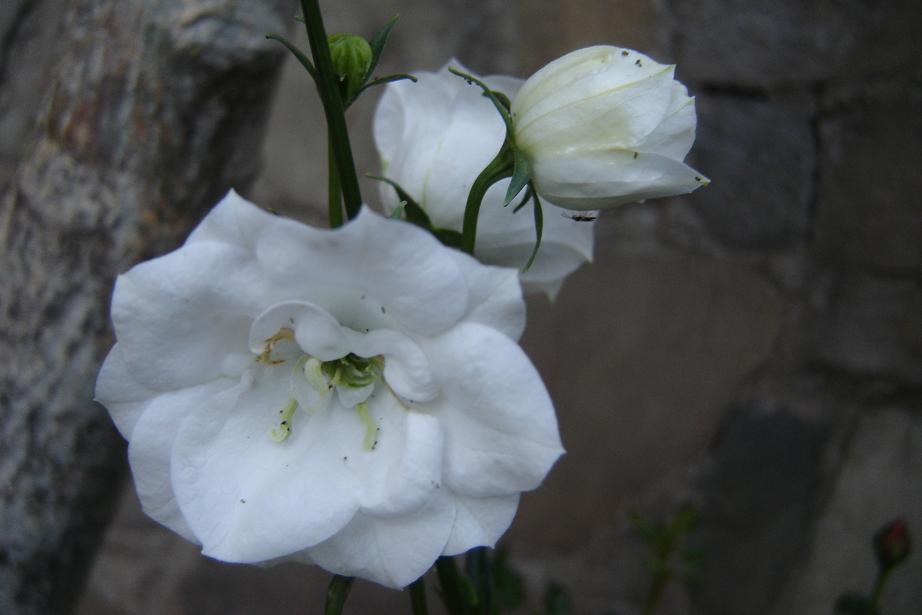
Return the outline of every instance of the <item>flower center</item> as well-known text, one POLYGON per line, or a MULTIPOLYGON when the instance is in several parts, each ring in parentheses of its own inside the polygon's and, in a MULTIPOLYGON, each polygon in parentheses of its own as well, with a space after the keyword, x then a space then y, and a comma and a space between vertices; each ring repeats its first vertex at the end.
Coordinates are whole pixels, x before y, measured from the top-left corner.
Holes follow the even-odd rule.
POLYGON ((354 408, 365 430, 363 449, 370 451, 375 449, 380 430, 368 410, 367 400, 379 381, 384 382, 383 375, 385 360, 383 356, 364 357, 351 352, 337 359, 322 361, 304 352, 297 346, 292 329, 283 327, 276 333, 265 339, 262 351, 256 356, 256 361, 270 367, 279 367, 294 358, 290 382, 290 398, 278 413, 278 423, 270 432, 270 437, 281 444, 292 434, 293 422, 297 410, 300 406, 309 414, 326 410, 335 392, 342 406, 350 409, 354 408))

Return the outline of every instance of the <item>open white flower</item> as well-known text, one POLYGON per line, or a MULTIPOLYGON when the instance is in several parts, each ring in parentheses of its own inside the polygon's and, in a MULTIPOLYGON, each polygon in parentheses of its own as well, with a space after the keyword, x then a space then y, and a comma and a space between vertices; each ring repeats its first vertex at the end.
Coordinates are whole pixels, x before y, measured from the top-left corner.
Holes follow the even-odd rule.
POLYGON ((516 343, 524 324, 524 310, 515 270, 484 266, 456 250, 445 248, 423 230, 365 211, 339 230, 320 230, 266 213, 232 192, 211 212, 177 251, 138 265, 117 279, 111 312, 117 339, 98 378, 96 394, 129 444, 129 458, 143 508, 151 517, 201 546, 204 554, 224 561, 258 563, 282 559, 312 562, 338 574, 364 577, 390 587, 403 587, 424 573, 438 556, 457 554, 478 545, 493 545, 514 518, 520 492, 537 487, 562 451, 551 401, 535 369, 516 343))
MULTIPOLYGON (((498 152, 505 138, 505 127, 501 117, 479 88, 472 87, 459 77, 448 72, 448 67, 463 68, 453 60, 437 72, 414 71, 419 83, 403 81, 387 85, 374 117, 374 137, 382 162, 382 174, 400 184, 426 212, 436 227, 460 231, 468 193, 476 177, 498 152)), ((592 258, 593 222, 572 220, 567 213, 552 204, 544 203, 544 229, 541 247, 533 264, 521 277, 526 291, 543 291, 553 297, 567 275, 592 258)), ((481 206, 478 229, 476 256, 484 263, 520 268, 527 262, 535 242, 535 230, 531 202, 514 214, 515 202, 504 208, 502 203, 510 180, 503 180, 490 188, 481 206)), ((510 77, 495 76, 485 78, 490 87, 512 97, 523 82, 510 77)), ((382 183, 381 196, 386 210, 393 210, 399 201, 393 188, 382 183)))
POLYGON ((663 65, 636 51, 609 46, 595 46, 572 52, 546 65, 527 80, 513 99, 511 107, 516 145, 531 164, 534 183, 539 194, 558 205, 574 210, 596 210, 647 199, 688 193, 709 182, 706 178, 683 162, 695 139, 696 119, 694 99, 688 96, 686 87, 674 79, 674 65, 663 65))

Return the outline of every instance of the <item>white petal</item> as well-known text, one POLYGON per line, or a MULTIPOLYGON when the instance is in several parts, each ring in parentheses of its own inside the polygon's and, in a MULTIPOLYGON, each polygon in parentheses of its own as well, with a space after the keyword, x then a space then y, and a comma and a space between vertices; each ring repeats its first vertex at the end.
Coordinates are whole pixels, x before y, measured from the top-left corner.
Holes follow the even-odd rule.
POLYGON ((673 97, 668 110, 660 125, 637 145, 637 151, 659 154, 669 158, 683 160, 691 148, 695 138, 697 119, 694 99, 688 96, 686 87, 678 82, 673 82, 673 97))
MULTIPOLYGON (((135 487, 143 509, 150 517, 191 541, 196 542, 194 534, 186 522, 175 500, 170 472, 171 454, 175 439, 183 421, 196 412, 209 399, 232 389, 236 383, 230 380, 223 379, 174 392, 162 394, 151 400, 133 430, 128 450, 128 456, 134 478, 135 487)), ((236 391, 224 394, 233 397, 236 391)))
POLYGON ((140 264, 117 278, 112 305, 112 319, 123 357, 131 373, 145 386, 159 390, 171 390, 209 381, 223 375, 223 359, 231 353, 248 352, 247 335, 251 318, 262 310, 265 279, 251 255, 241 248, 202 240, 164 256, 140 264))
POLYGON ((347 524, 358 508, 359 485, 342 460, 339 439, 326 437, 333 411, 308 416, 299 411, 293 418, 291 434, 284 442, 275 442, 269 433, 278 423, 278 412, 287 403, 289 370, 282 365, 263 369, 251 385, 241 392, 238 400, 230 396, 212 398, 184 423, 176 440, 172 458, 172 479, 178 503, 189 525, 203 545, 203 553, 224 561, 255 562, 277 558, 309 547, 328 538, 347 524))
POLYGON ((515 121, 516 142, 528 156, 551 152, 566 152, 573 148, 615 147, 632 149, 657 127, 663 120, 671 102, 674 67, 666 66, 640 80, 632 83, 599 84, 600 90, 585 92, 584 96, 555 107, 543 104, 515 121))
POLYGON ((362 512, 378 517, 403 515, 422 507, 434 496, 434 491, 441 489, 443 446, 443 434, 438 420, 434 417, 410 411, 406 413, 406 422, 401 436, 403 441, 398 444, 399 456, 390 466, 384 478, 372 488, 372 492, 365 497, 362 504, 362 512))
POLYGON ((410 224, 384 218, 365 208, 357 218, 334 231, 315 229, 292 221, 281 220, 261 235, 257 249, 261 261, 271 263, 278 276, 273 282, 292 289, 289 298, 301 298, 326 308, 341 324, 358 328, 359 324, 351 325, 340 309, 346 311, 359 308, 358 294, 379 302, 385 324, 389 319, 408 331, 430 334, 444 330, 457 322, 467 310, 467 291, 462 282, 461 273, 442 245, 428 233, 410 224), (333 298, 336 290, 346 287, 356 292, 333 298), (298 296, 299 288, 313 296, 298 296))
POLYGON ((361 513, 357 514, 349 525, 329 540, 310 549, 309 555, 318 565, 337 574, 361 577, 391 588, 402 588, 424 574, 442 553, 451 531, 456 510, 451 498, 440 492, 438 496, 429 500, 427 506, 413 513, 397 517, 375 517, 361 513))
POLYGON ((186 240, 186 244, 202 241, 210 241, 226 243, 249 249, 253 248, 258 237, 265 227, 273 223, 278 217, 265 211, 243 198, 232 189, 207 215, 186 240))
POLYGON ((553 406, 539 375, 520 347, 501 333, 478 324, 465 323, 427 344, 426 349, 443 384, 443 395, 429 404, 432 412, 439 417, 445 431, 446 452, 445 463, 446 482, 454 492, 479 497, 509 495, 537 487, 562 452, 553 406))
POLYGON ((451 556, 463 553, 474 547, 482 546, 493 547, 511 524, 516 512, 519 500, 519 494, 507 496, 484 498, 469 497, 455 494, 456 515, 451 534, 444 550, 444 555, 451 556))
POLYGON ((353 387, 342 385, 336 385, 337 397, 341 406, 347 409, 355 408, 358 404, 367 400, 376 387, 376 383, 372 383, 362 387, 353 387))
POLYGON ((270 306, 258 316, 250 329, 248 342, 251 352, 258 354, 262 352, 268 340, 282 329, 287 328, 291 330, 298 345, 304 352, 322 361, 328 361, 344 357, 350 350, 345 332, 335 318, 324 309, 311 303, 300 301, 287 301, 270 306))
POLYGON ((158 393, 140 383, 129 371, 121 353, 120 345, 116 343, 110 351, 101 368, 97 379, 94 399, 105 406, 118 430, 126 440, 130 439, 133 430, 143 411, 158 393))
POLYGON ((689 193, 709 182, 707 178, 682 162, 654 154, 640 154, 636 157, 629 151, 613 149, 572 153, 567 155, 552 155, 536 159, 534 165, 538 192, 547 199, 562 207, 578 210, 595 210, 648 199, 689 193))
POLYGON ((479 323, 495 329, 505 334, 514 340, 518 340, 524 331, 525 323, 525 307, 516 269, 484 266, 471 257, 459 251, 452 251, 452 255, 464 272, 466 281, 471 292, 471 310, 464 321, 479 323))
POLYGON ((350 350, 359 356, 370 357, 381 355, 385 357, 384 377, 391 389, 405 400, 416 402, 429 401, 439 393, 439 385, 430 368, 428 358, 411 338, 397 331, 386 329, 379 329, 364 335, 356 334, 350 335, 350 350))

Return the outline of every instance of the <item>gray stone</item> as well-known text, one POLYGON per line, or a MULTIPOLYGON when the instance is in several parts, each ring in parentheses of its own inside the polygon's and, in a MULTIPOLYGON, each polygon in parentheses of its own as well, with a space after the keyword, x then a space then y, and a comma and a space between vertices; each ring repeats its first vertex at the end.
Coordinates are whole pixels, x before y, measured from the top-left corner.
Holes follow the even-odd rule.
POLYGON ((600 231, 595 265, 581 269, 569 279, 553 307, 538 299, 529 305, 529 322, 523 342, 543 376, 556 405, 566 453, 540 490, 526 495, 511 535, 522 542, 565 550, 580 547, 611 520, 597 511, 615 511, 634 493, 702 450, 713 434, 740 381, 769 356, 779 330, 782 305, 774 290, 756 275, 723 261, 664 251, 652 256, 626 256, 600 231))
POLYGON ((822 157, 820 161, 820 187, 815 230, 817 255, 829 268, 864 267, 916 276, 922 264, 922 171, 922 149, 918 137, 922 132, 922 87, 916 86, 895 86, 881 90, 863 89, 842 103, 846 106, 839 112, 824 116, 821 125, 822 157))
POLYGON ((693 166, 712 180, 710 185, 695 192, 688 199, 715 237, 734 248, 769 249, 788 246, 802 239, 806 230, 812 190, 812 175, 815 162, 815 148, 811 131, 809 110, 795 104, 766 101, 745 97, 699 94, 697 100, 699 114, 698 135, 692 158, 693 166))
POLYGON ((843 592, 867 593, 873 583, 876 572, 876 565, 871 545, 872 536, 880 527, 898 517, 906 518, 916 548, 910 559, 893 573, 881 599, 881 612, 890 615, 916 615, 922 602, 922 561, 917 547, 922 526, 922 476, 918 470, 922 465, 922 418, 897 407, 879 409, 862 417, 853 428, 853 435, 844 452, 843 463, 825 500, 814 536, 805 546, 809 555, 799 580, 774 613, 778 615, 793 613, 830 613, 836 598, 843 592))
MULTIPOLYGON (((699 484, 704 502, 699 539, 704 549, 701 582, 694 594, 697 612, 710 615, 737 615, 741 613, 766 613, 790 579, 793 563, 800 559, 804 543, 810 539, 811 511, 820 495, 815 488, 822 475, 822 462, 827 433, 820 425, 805 421, 783 411, 765 414, 740 406, 725 421, 711 451, 710 470, 699 484)), ((824 610, 792 612, 828 613, 824 610)))
POLYGON ((913 0, 884 0, 873 2, 858 0, 780 0, 773 2, 752 2, 748 0, 668 0, 677 26, 675 52, 681 74, 694 81, 704 81, 733 88, 768 88, 780 86, 805 85, 832 78, 850 78, 919 66, 917 34, 922 26, 922 14, 913 0))
POLYGON ((814 359, 831 366, 865 376, 892 377, 914 384, 922 384, 922 287, 917 279, 885 278, 868 275, 835 276, 825 284, 828 305, 818 306, 811 319, 808 329, 814 344, 814 359))

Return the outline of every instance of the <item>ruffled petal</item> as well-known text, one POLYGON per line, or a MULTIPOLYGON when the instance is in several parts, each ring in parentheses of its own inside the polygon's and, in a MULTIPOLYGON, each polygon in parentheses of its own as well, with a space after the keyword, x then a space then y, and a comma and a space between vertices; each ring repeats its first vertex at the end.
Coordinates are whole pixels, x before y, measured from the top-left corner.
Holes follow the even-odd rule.
POLYGON ((202 241, 225 243, 252 250, 261 232, 269 225, 273 224, 278 218, 243 198, 232 189, 206 216, 185 241, 186 245, 202 241))
POLYGON ((190 541, 197 542, 195 536, 182 514, 176 501, 171 478, 170 466, 172 449, 178 432, 183 421, 194 414, 211 398, 223 395, 232 397, 237 394, 233 389, 235 382, 227 379, 221 379, 209 383, 161 395, 151 400, 132 431, 128 454, 136 489, 144 512, 152 518, 190 541))
POLYGON ((116 343, 110 351, 102 365, 97 379, 94 398, 106 407, 117 429, 126 440, 130 439, 135 426, 146 408, 154 397, 160 393, 143 385, 131 374, 122 356, 120 345, 116 343))
POLYGON ((310 549, 309 557, 322 567, 337 574, 362 577, 391 588, 402 588, 422 576, 442 553, 452 529, 455 513, 454 501, 440 490, 438 496, 430 499, 425 507, 415 512, 397 517, 376 517, 362 513, 357 514, 346 528, 327 541, 310 549))
POLYGON ((452 251, 452 255, 464 272, 466 281, 471 293, 471 309, 465 320, 482 324, 501 332, 514 340, 518 340, 524 331, 525 323, 525 305, 517 278, 518 274, 517 269, 484 266, 471 257, 459 251, 452 251))
POLYGON ((534 160, 537 189, 542 196, 562 207, 578 210, 595 210, 648 199, 689 193, 710 182, 707 178, 682 162, 655 154, 638 154, 618 149, 605 149, 593 151, 575 151, 569 154, 540 156, 534 160))
POLYGON ((456 515, 454 524, 443 554, 449 556, 457 555, 477 546, 494 547, 496 543, 510 526, 517 510, 520 494, 485 498, 475 498, 455 494, 456 515))
POLYGON ((336 230, 315 229, 293 221, 281 219, 260 236, 257 248, 260 261, 273 265, 274 285, 289 289, 289 298, 300 298, 326 308, 341 324, 359 329, 349 321, 364 322, 366 327, 380 328, 390 322, 399 325, 389 327, 422 334, 438 333, 455 324, 467 311, 468 297, 461 273, 442 245, 428 233, 408 223, 386 219, 364 208, 358 217, 336 230), (369 307, 374 300, 382 313, 377 321, 371 321, 369 307), (353 319, 350 311, 359 309, 364 310, 353 319))
POLYGON ((241 248, 214 242, 202 241, 136 266, 117 278, 112 305, 112 319, 123 358, 129 370, 140 383, 149 388, 162 391, 173 390, 213 380, 223 375, 223 361, 229 354, 248 353, 247 336, 251 319, 264 308, 261 298, 267 294, 264 277, 251 255, 241 248))
POLYGON ((189 525, 203 546, 203 554, 222 560, 234 562, 257 562, 283 556, 317 544, 342 529, 358 510, 360 487, 342 459, 339 439, 327 436, 335 410, 308 416, 298 411, 293 418, 290 435, 282 442, 274 441, 269 432, 278 424, 278 413, 288 402, 288 382, 290 370, 276 365, 244 380, 240 391, 210 399, 185 421, 176 440, 172 456, 172 480, 178 503, 189 525))
POLYGON ((431 412, 440 418, 445 432, 445 475, 448 486, 457 493, 477 497, 502 496, 533 489, 539 485, 562 452, 553 406, 539 375, 520 347, 498 331, 473 323, 465 323, 426 344, 426 350, 443 384, 443 395, 431 403, 431 412))

